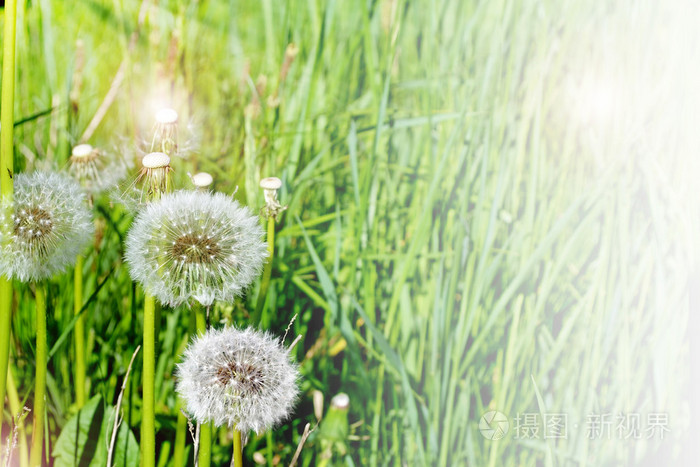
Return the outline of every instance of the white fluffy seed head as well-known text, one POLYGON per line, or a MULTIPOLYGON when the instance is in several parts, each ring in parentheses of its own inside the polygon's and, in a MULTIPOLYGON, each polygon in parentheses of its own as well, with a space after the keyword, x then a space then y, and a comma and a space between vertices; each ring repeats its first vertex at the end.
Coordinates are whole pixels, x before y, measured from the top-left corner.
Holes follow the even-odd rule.
POLYGON ((90 213, 85 202, 85 196, 79 185, 69 177, 51 172, 34 172, 30 174, 17 174, 14 178, 14 195, 11 202, 5 197, 0 204, 0 274, 23 281, 34 281, 46 279, 64 270, 75 261, 76 257, 88 243, 93 235, 94 229, 90 213))
POLYGON ((183 361, 177 368, 177 391, 185 400, 187 410, 198 423, 214 422, 216 426, 226 425, 245 433, 252 431, 259 433, 266 431, 289 416, 297 398, 299 373, 296 365, 291 362, 289 352, 276 337, 250 328, 240 330, 232 327, 219 330, 210 330, 204 335, 195 339, 186 349, 183 361))
POLYGON ((226 195, 197 191, 180 191, 165 195, 158 201, 148 203, 136 218, 127 236, 125 254, 132 278, 163 303, 174 306, 195 300, 206 307, 216 301, 231 302, 246 289, 259 274, 267 255, 266 244, 262 241, 263 231, 257 217, 226 195))

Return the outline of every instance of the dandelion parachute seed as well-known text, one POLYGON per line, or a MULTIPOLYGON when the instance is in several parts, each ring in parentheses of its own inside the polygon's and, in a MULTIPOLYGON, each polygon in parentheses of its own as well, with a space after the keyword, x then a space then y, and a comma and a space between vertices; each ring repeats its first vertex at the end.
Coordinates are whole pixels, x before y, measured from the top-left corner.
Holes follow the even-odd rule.
POLYGON ((0 273, 22 281, 36 281, 46 279, 64 270, 68 265, 73 264, 77 256, 93 236, 93 223, 85 202, 85 196, 79 185, 73 180, 65 176, 50 172, 34 172, 30 174, 16 174, 15 179, 15 189, 14 198, 11 203, 3 199, 0 216, 0 243, 2 247, 2 254, 0 258, 0 273))
POLYGON ((178 377, 177 390, 186 402, 187 411, 200 423, 214 422, 216 426, 226 425, 245 434, 251 430, 260 433, 269 429, 286 418, 290 414, 298 394, 297 382, 299 375, 296 365, 291 362, 288 350, 284 348, 279 340, 266 333, 249 328, 242 330, 229 327, 221 330, 212 330, 194 340, 185 351, 183 363, 178 366, 178 377))
POLYGON ((160 201, 149 203, 137 217, 127 237, 126 246, 126 259, 129 265, 132 279, 142 284, 145 290, 167 305, 175 306, 193 299, 205 306, 210 305, 215 300, 229 302, 244 291, 259 273, 267 254, 265 243, 261 240, 263 233, 258 220, 249 210, 227 196, 199 191, 180 191, 173 194, 164 195, 160 201))

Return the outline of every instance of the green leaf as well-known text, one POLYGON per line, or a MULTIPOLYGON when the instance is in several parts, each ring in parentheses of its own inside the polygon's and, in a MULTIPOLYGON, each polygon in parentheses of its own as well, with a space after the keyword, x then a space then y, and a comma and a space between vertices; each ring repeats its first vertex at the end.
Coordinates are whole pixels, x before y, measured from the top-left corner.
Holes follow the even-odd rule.
MULTIPOLYGON (((103 466, 107 464, 108 447, 111 437, 114 420, 115 409, 110 406, 106 408, 100 395, 96 395, 88 401, 84 407, 65 425, 56 443, 53 454, 56 467, 68 466, 103 466)), ((122 422, 119 427, 114 450, 112 466, 130 466, 139 464, 139 448, 135 438, 128 425, 122 422)))

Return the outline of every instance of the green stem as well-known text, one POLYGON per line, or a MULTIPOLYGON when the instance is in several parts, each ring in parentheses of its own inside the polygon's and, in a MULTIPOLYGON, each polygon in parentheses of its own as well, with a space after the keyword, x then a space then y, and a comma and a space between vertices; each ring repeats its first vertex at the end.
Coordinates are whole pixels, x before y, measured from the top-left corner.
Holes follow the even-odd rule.
MULTIPOLYGON (((175 444, 173 458, 173 465, 185 465, 185 454, 184 456, 187 433, 187 420, 180 409, 183 407, 182 398, 178 396, 176 406, 177 416, 177 420, 175 444)), ((189 317, 188 338, 196 332, 196 328, 195 313, 189 313, 189 317)), ((181 355, 178 355, 178 361, 181 361, 181 355)))
POLYGON ((242 443, 241 434, 239 430, 233 429, 233 440, 234 450, 233 454, 234 458, 234 467, 242 467, 242 443))
POLYGON ((267 325, 267 314, 264 318, 262 315, 265 302, 267 297, 267 293, 271 278, 272 266, 274 254, 275 232, 275 218, 270 214, 267 221, 267 235, 268 257, 264 267, 260 290, 256 306, 255 312, 251 320, 254 326, 262 323, 265 328, 267 325))
MULTIPOLYGON (((84 406, 86 397, 85 390, 86 384, 86 375, 84 329, 84 316, 79 316, 74 327, 75 355, 75 379, 76 403, 78 410, 84 406)), ((79 315, 83 305, 83 277, 84 257, 78 254, 76 261, 74 272, 74 314, 79 315)))
POLYGON ((143 349, 143 372, 142 376, 143 388, 142 415, 141 433, 142 463, 142 467, 155 467, 155 452, 156 448, 155 443, 155 298, 147 293, 144 300, 143 349))
MULTIPOLYGON (((14 135, 14 99, 15 65, 16 13, 16 0, 9 0, 5 2, 4 15, 3 53, 2 68, 2 92, 0 108, 0 123, 4 130, 0 132, 0 196, 8 202, 12 200, 13 194, 13 182, 12 178, 14 153, 13 139, 14 135)), ((12 284, 10 279, 4 276, 0 276, 0 402, 5 400, 9 354, 12 305, 12 284)), ((0 417, 0 432, 2 427, 2 417, 0 417)))
MULTIPOLYGON (((200 435, 199 442, 198 463, 198 467, 209 467, 211 462, 212 430, 212 422, 200 425, 200 435)), ((206 313, 206 309, 200 305, 194 306, 197 334, 201 335, 205 334, 207 330, 206 313)))
POLYGON ((46 382, 47 350, 46 307, 46 295, 44 283, 35 283, 36 313, 36 369, 34 399, 33 418, 33 433, 30 458, 30 467, 42 466, 42 457, 44 426, 46 382))

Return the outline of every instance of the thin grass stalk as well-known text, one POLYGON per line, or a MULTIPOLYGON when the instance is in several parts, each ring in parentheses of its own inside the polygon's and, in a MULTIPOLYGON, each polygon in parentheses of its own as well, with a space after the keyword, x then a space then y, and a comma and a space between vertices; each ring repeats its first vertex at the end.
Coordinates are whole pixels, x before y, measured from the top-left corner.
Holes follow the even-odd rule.
POLYGON ((8 366, 7 383, 7 394, 10 404, 11 415, 17 418, 18 444, 19 463, 20 467, 29 467, 29 462, 27 440, 25 427, 23 417, 18 417, 18 414, 22 413, 24 408, 21 404, 11 369, 8 366))
POLYGON ((36 332, 36 344, 35 361, 36 369, 34 398, 32 439, 30 459, 30 467, 42 466, 44 424, 46 384, 47 350, 46 309, 46 297, 45 282, 35 283, 36 332))
POLYGON ((143 361, 143 372, 142 376, 143 382, 142 420, 141 429, 142 461, 142 467, 155 467, 155 452, 156 448, 155 443, 155 298, 147 293, 144 298, 143 345, 144 352, 143 361))
MULTIPOLYGON (((16 15, 17 6, 14 0, 5 2, 3 43, 2 96, 0 107, 0 122, 4 130, 0 132, 0 196, 9 200, 13 197, 13 183, 12 179, 14 151, 13 143, 14 131, 14 97, 15 63, 16 15)), ((4 276, 0 276, 0 401, 4 401, 6 388, 9 356, 12 301, 12 284, 10 279, 4 276)), ((2 427, 2 421, 0 416, 0 430, 2 427)))
MULTIPOLYGON (((198 454, 198 467, 209 467, 211 463, 212 431, 212 422, 211 422, 200 425, 199 451, 198 454)), ((206 309, 197 303, 194 307, 196 326, 197 335, 203 335, 207 330, 207 324, 206 309)))
POLYGON ((234 467, 242 467, 242 439, 240 431, 234 428, 233 433, 233 441, 234 449, 233 456, 234 464, 233 462, 234 467))
POLYGON ((83 407, 86 399, 85 388, 86 376, 84 328, 84 316, 80 314, 83 303, 83 279, 84 257, 78 254, 76 261, 74 272, 74 313, 78 318, 74 325, 75 363, 75 388, 76 404, 78 409, 83 407))
POLYGON ((262 277, 260 290, 256 306, 255 313, 252 320, 253 325, 267 324, 267 313, 263 318, 263 311, 271 278, 272 266, 274 254, 275 232, 275 217, 269 214, 267 221, 267 237, 268 257, 265 263, 262 277))

